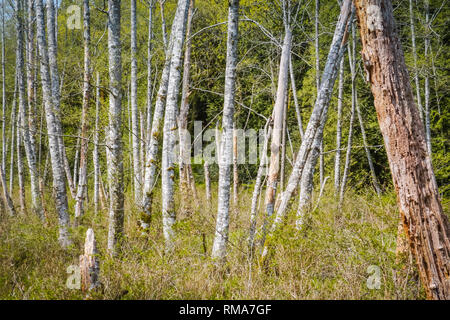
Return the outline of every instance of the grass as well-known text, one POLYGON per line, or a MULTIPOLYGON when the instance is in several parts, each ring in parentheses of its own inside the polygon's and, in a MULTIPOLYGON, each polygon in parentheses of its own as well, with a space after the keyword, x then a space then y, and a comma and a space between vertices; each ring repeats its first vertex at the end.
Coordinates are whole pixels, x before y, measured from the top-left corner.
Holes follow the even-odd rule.
MULTIPOLYGON (((210 211, 204 197, 204 189, 198 189, 200 199, 197 205, 192 201, 192 214, 179 216, 176 225, 176 249, 170 254, 165 254, 160 212, 155 211, 149 233, 143 236, 137 227, 139 211, 129 203, 132 194, 126 195, 125 236, 121 255, 111 259, 106 253, 107 223, 107 211, 94 215, 91 203, 80 227, 70 230, 75 243, 67 250, 62 250, 57 243, 57 225, 56 214, 50 208, 48 222, 44 225, 32 214, 9 217, 4 214, 0 216, 0 299, 85 299, 81 291, 67 288, 67 266, 78 264, 87 227, 93 227, 99 252, 102 288, 91 294, 90 299, 424 299, 425 295, 420 285, 415 265, 407 258, 397 264, 395 254, 398 214, 395 197, 391 192, 379 198, 372 191, 361 194, 348 192, 341 212, 337 212, 337 204, 331 190, 326 190, 317 209, 306 216, 303 230, 297 231, 294 227, 296 202, 286 217, 284 225, 277 232, 272 242, 273 250, 268 265, 263 267, 259 263, 260 246, 256 249, 254 257, 249 257, 247 246, 247 232, 249 225, 249 206, 252 190, 243 187, 239 194, 241 202, 232 208, 227 262, 223 267, 217 267, 210 258, 214 232, 217 203, 214 194, 210 211), (368 289, 367 280, 371 275, 367 268, 372 265, 379 267, 381 284, 379 289, 368 289)), ((154 208, 160 208, 160 195, 156 195, 154 208)), ((262 225, 263 213, 259 213, 258 228, 262 225)))

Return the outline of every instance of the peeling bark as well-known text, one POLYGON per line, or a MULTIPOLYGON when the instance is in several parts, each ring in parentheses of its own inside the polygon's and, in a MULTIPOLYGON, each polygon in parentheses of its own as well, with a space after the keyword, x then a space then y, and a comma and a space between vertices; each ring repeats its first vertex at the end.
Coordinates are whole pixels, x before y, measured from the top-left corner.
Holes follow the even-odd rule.
POLYGON ((429 153, 426 146, 425 129, 415 104, 401 45, 396 32, 391 1, 383 0, 355 0, 362 45, 362 55, 369 78, 381 131, 383 135, 394 185, 397 193, 398 205, 411 250, 415 257, 421 281, 429 299, 450 299, 450 228, 448 220, 443 211, 429 153))

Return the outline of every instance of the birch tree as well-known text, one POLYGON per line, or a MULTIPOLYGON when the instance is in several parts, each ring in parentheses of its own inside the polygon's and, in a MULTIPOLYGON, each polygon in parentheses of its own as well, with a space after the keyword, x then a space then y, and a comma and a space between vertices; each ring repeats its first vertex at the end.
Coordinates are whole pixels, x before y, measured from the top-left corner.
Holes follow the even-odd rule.
POLYGON ((278 84, 274 109, 273 127, 270 150, 271 152, 266 193, 266 209, 267 217, 270 218, 274 212, 275 198, 279 175, 280 165, 280 154, 279 154, 282 136, 283 121, 285 104, 286 91, 288 84, 289 61, 292 35, 290 30, 287 26, 284 39, 280 61, 278 84))
POLYGON ((340 187, 340 177, 341 155, 341 150, 342 128, 341 120, 342 116, 343 90, 344 82, 344 59, 342 59, 340 63, 339 72, 338 94, 337 111, 336 136, 336 147, 334 173, 334 187, 336 197, 339 193, 340 187))
POLYGON ((148 136, 146 155, 145 171, 142 206, 142 212, 140 224, 143 229, 148 228, 150 222, 152 211, 153 190, 156 180, 156 173, 158 158, 158 151, 159 149, 158 140, 161 135, 161 126, 163 119, 166 102, 172 54, 172 50, 174 39, 175 29, 181 18, 180 16, 183 12, 177 10, 173 20, 171 33, 169 43, 169 50, 167 50, 156 100, 151 128, 151 132, 148 136))
POLYGON ((225 258, 228 239, 229 217, 230 191, 230 180, 232 159, 233 137, 234 97, 235 99, 237 54, 238 32, 239 6, 239 0, 229 0, 228 23, 227 46, 225 77, 224 102, 222 125, 223 130, 219 164, 218 206, 214 241, 212 251, 212 258, 222 260, 225 258))
POLYGON ((84 208, 85 196, 87 192, 87 171, 88 139, 87 135, 89 129, 88 116, 91 92, 90 86, 91 76, 90 45, 90 15, 89 0, 84 0, 83 2, 84 22, 83 24, 84 28, 83 38, 84 36, 84 64, 83 87, 83 99, 81 120, 80 157, 79 174, 75 210, 75 220, 76 224, 84 213, 84 208))
POLYGON ((173 36, 173 42, 170 67, 170 74, 167 92, 167 98, 163 131, 162 166, 162 204, 163 226, 163 231, 166 244, 166 249, 171 249, 173 246, 173 226, 176 216, 174 198, 174 181, 175 177, 174 166, 175 160, 178 153, 175 153, 175 145, 176 139, 175 137, 177 124, 176 121, 179 86, 181 78, 180 65, 181 67, 181 58, 185 35, 189 4, 190 0, 179 0, 177 7, 179 18, 177 22, 176 28, 172 30, 171 39, 173 36))
POLYGON ((100 79, 99 74, 97 71, 96 80, 96 104, 95 119, 94 140, 93 155, 94 177, 94 194, 93 198, 94 204, 94 211, 96 215, 98 213, 98 209, 100 182, 100 175, 99 152, 98 148, 99 140, 99 119, 100 97, 100 79))
POLYGON ((411 250, 414 254, 422 284, 429 299, 450 299, 450 287, 448 279, 450 272, 450 226, 447 218, 443 211, 429 153, 426 146, 425 129, 415 104, 402 49, 396 31, 391 1, 382 0, 356 0, 355 3, 362 44, 362 56, 370 84, 379 123, 384 140, 395 189, 397 193, 398 205, 411 250))
POLYGON ((122 134, 121 128, 122 122, 122 106, 121 102, 122 94, 121 88, 122 82, 121 38, 121 24, 120 20, 121 16, 121 0, 108 0, 108 44, 109 66, 109 122, 107 144, 108 149, 107 154, 108 176, 109 188, 109 198, 110 202, 109 211, 108 250, 111 255, 117 254, 123 232, 124 216, 123 174, 122 134))
MULTIPOLYGON (((280 223, 287 208, 288 203, 301 178, 304 167, 310 152, 317 132, 320 127, 321 121, 325 121, 327 114, 332 91, 337 74, 338 66, 343 55, 347 36, 347 26, 350 19, 352 8, 350 0, 345 0, 341 7, 341 12, 338 20, 330 49, 323 72, 321 82, 321 86, 307 127, 295 162, 285 190, 281 195, 280 204, 277 210, 275 218, 270 229, 270 238, 280 223)), ((268 243, 266 243, 263 252, 263 260, 268 252, 268 243)))
POLYGON ((189 108, 190 84, 191 49, 191 38, 190 40, 194 8, 194 0, 190 1, 187 21, 186 34, 186 39, 183 69, 182 93, 179 116, 178 115, 179 137, 179 161, 180 183, 181 198, 183 210, 187 210, 186 205, 187 205, 188 189, 190 182, 189 166, 191 166, 190 161, 190 149, 189 147, 190 141, 188 141, 187 132, 188 118, 189 108))
POLYGON ((136 0, 131 0, 131 83, 130 88, 131 92, 130 96, 131 100, 131 126, 132 144, 133 166, 134 201, 136 204, 140 205, 141 191, 141 184, 142 180, 141 175, 140 154, 139 125, 137 98, 137 56, 136 58, 137 50, 137 35, 136 0))
POLYGON ((48 140, 51 162, 53 182, 53 186, 55 193, 55 202, 59 220, 59 241, 64 248, 71 243, 67 229, 69 222, 68 206, 63 164, 59 141, 60 132, 57 119, 58 110, 55 105, 54 99, 52 99, 52 84, 49 67, 49 58, 45 36, 44 13, 42 0, 37 0, 36 7, 37 39, 39 50, 40 72, 41 78, 43 99, 47 124, 48 140))
POLYGON ((44 217, 40 200, 39 180, 38 176, 36 158, 36 148, 33 142, 29 128, 28 115, 28 111, 26 99, 25 80, 24 45, 24 27, 22 1, 16 1, 15 5, 16 15, 16 29, 17 35, 16 58, 17 77, 18 85, 18 97, 20 120, 20 131, 23 138, 24 146, 29 169, 32 203, 33 210, 43 221, 44 217))

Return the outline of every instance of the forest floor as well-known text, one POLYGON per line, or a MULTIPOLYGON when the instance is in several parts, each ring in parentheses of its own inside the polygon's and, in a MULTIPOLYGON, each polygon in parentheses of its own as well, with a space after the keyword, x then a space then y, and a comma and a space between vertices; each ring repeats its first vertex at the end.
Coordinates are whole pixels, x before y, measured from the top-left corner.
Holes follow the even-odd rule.
MULTIPOLYGON (((62 250, 57 241, 57 220, 48 198, 48 219, 45 226, 32 214, 9 217, 4 214, 0 216, 0 299, 84 299, 81 290, 69 289, 66 284, 68 278, 67 267, 78 264, 87 228, 92 227, 96 236, 100 262, 101 289, 91 294, 90 299, 425 299, 412 258, 405 256, 399 263, 395 255, 398 221, 398 213, 395 196, 392 192, 379 197, 371 191, 361 194, 346 192, 346 199, 340 212, 331 190, 326 190, 317 209, 304 218, 304 228, 300 231, 294 229, 296 202, 273 240, 273 250, 268 265, 262 266, 259 259, 261 246, 257 247, 254 257, 249 257, 247 245, 249 222, 249 210, 252 190, 242 187, 239 204, 231 211, 230 232, 227 263, 219 269, 210 258, 215 226, 216 202, 214 195, 210 209, 202 197, 196 206, 192 201, 192 213, 177 216, 175 250, 165 255, 160 212, 155 212, 149 233, 144 235, 138 229, 139 210, 130 206, 131 195, 126 196, 125 235, 121 255, 112 259, 106 253, 107 223, 107 211, 102 211, 94 215, 91 204, 79 227, 70 229, 74 244, 67 250, 62 250), (379 275, 380 288, 372 281, 379 275)), ((154 209, 160 207, 158 193, 155 197, 154 209)), ((261 209, 258 221, 259 232, 263 214, 261 209)), ((205 191, 199 188, 198 193, 201 198, 205 191)))

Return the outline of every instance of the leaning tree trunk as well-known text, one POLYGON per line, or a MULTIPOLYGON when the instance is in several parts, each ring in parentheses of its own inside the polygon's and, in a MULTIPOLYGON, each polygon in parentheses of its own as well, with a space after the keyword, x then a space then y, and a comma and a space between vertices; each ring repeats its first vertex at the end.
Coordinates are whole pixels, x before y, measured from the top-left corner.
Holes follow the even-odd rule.
POLYGON ((223 131, 219 162, 218 208, 216 223, 215 236, 212 251, 212 258, 222 260, 225 258, 228 239, 229 217, 230 191, 230 177, 232 160, 234 104, 236 81, 237 52, 238 32, 239 6, 239 0, 229 0, 228 25, 227 48, 225 78, 224 101, 222 127, 223 131))
POLYGON ((84 207, 85 197, 87 190, 87 171, 88 139, 87 135, 89 130, 88 115, 91 92, 90 85, 91 76, 90 55, 90 15, 89 0, 83 0, 84 16, 84 68, 83 91, 83 97, 81 125, 81 137, 79 174, 75 208, 75 223, 78 223, 80 218, 84 215, 84 207))
MULTIPOLYGON (((325 66, 323 72, 320 89, 306 130, 293 168, 285 190, 282 194, 280 204, 276 212, 276 216, 270 229, 269 239, 273 233, 281 222, 288 205, 290 199, 300 180, 306 162, 310 153, 313 142, 321 122, 326 120, 328 109, 332 91, 337 74, 338 65, 344 53, 347 31, 348 21, 350 20, 352 4, 350 0, 345 0, 341 7, 341 11, 325 66)), ((262 257, 264 259, 268 252, 268 244, 266 242, 262 257)))
POLYGON ((39 51, 39 55, 43 100, 45 108, 48 136, 48 141, 50 152, 53 182, 53 186, 55 191, 55 196, 56 208, 58 213, 59 223, 59 240, 62 246, 65 247, 70 244, 69 234, 67 228, 69 224, 70 220, 68 212, 68 205, 62 156, 58 137, 60 136, 60 132, 58 124, 58 109, 55 105, 52 96, 52 84, 49 67, 49 59, 45 35, 44 13, 42 0, 37 0, 36 4, 37 28, 37 36, 39 51))
POLYGON ((175 176, 174 165, 178 153, 175 153, 176 131, 177 124, 176 121, 178 96, 181 77, 180 69, 182 52, 185 37, 185 33, 189 4, 190 0, 178 0, 176 16, 180 16, 172 35, 173 39, 172 56, 170 66, 170 75, 167 93, 167 98, 163 131, 162 166, 162 204, 163 226, 163 231, 167 250, 173 249, 173 237, 174 235, 173 226, 176 217, 174 197, 174 182, 175 176))
POLYGON ((122 111, 121 97, 122 73, 120 20, 121 14, 120 6, 121 0, 108 0, 108 42, 109 64, 109 122, 107 162, 108 166, 109 196, 110 203, 109 214, 108 250, 111 255, 115 255, 118 251, 119 243, 123 233, 124 215, 123 176, 122 132, 121 127, 122 121, 121 117, 122 111))
POLYGON ((383 0, 355 0, 362 45, 362 56, 370 83, 381 131, 384 139, 390 167, 405 231, 418 266, 420 278, 428 297, 432 299, 450 299, 450 226, 441 206, 439 193, 425 139, 425 130, 415 103, 401 45, 396 32, 391 1, 383 0))
POLYGON ((24 144, 29 170, 33 211, 43 220, 44 218, 40 200, 39 180, 38 175, 36 159, 36 148, 31 138, 32 133, 30 133, 28 119, 28 111, 26 99, 25 78, 24 49, 24 27, 22 1, 16 1, 16 26, 17 36, 16 57, 16 61, 18 88, 18 96, 20 120, 20 129, 24 144))
POLYGON ((147 139, 144 181, 142 204, 142 213, 140 219, 140 224, 141 228, 146 229, 149 227, 152 211, 153 189, 157 178, 156 171, 158 167, 158 160, 159 141, 161 134, 161 126, 163 122, 164 110, 166 103, 167 94, 170 72, 173 42, 176 27, 180 18, 178 15, 175 15, 172 25, 171 34, 165 59, 165 63, 163 68, 153 115, 153 117, 150 134, 147 133, 147 139))
POLYGON ((131 0, 131 84, 130 88, 131 92, 130 96, 131 100, 131 125, 132 145, 133 167, 134 203, 140 206, 140 202, 142 191, 141 183, 142 181, 141 175, 140 156, 139 126, 137 96, 137 56, 137 37, 136 6, 136 0, 131 0))
POLYGON ((266 193, 266 210, 267 218, 270 218, 274 212, 275 198, 279 175, 280 163, 280 154, 279 154, 282 136, 283 120, 284 114, 286 90, 288 85, 289 60, 291 47, 291 41, 292 37, 290 29, 285 27, 286 31, 281 56, 277 91, 274 109, 273 127, 270 150, 271 152, 269 169, 266 193))

